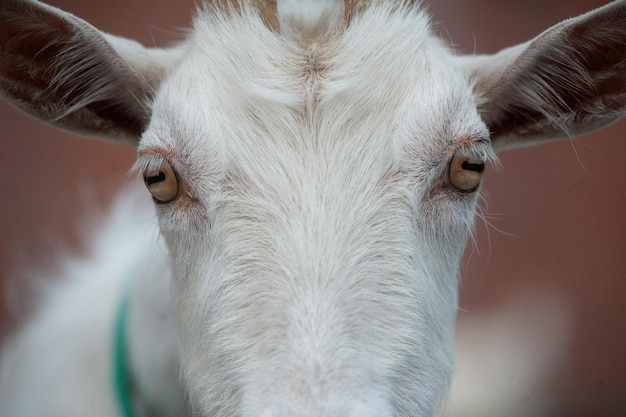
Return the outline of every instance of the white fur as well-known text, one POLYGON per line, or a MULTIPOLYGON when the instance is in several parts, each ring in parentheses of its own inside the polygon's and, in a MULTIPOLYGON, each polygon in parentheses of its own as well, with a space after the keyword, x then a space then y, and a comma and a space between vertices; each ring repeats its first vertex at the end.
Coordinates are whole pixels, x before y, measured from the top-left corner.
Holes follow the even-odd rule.
POLYGON ((457 264, 472 220, 475 195, 448 195, 444 190, 425 197, 447 168, 447 161, 459 150, 488 155, 487 144, 463 147, 462 140, 488 136, 472 102, 472 95, 460 74, 450 69, 447 50, 428 34, 425 17, 416 12, 398 12, 382 8, 363 15, 364 24, 352 27, 340 38, 331 38, 323 45, 276 37, 259 20, 246 16, 225 22, 202 15, 197 21, 186 59, 162 87, 154 104, 154 117, 141 142, 139 165, 148 164, 152 154, 167 155, 194 198, 160 208, 160 227, 170 248, 179 304, 182 370, 195 410, 205 415, 315 416, 321 412, 329 416, 399 415, 409 410, 416 415, 432 415, 440 403, 452 371, 457 264), (384 65, 401 51, 415 58, 406 66, 384 65), (435 229, 422 220, 435 210, 441 224, 435 229), (446 83, 419 83, 419 77, 446 77, 446 83), (240 47, 234 50, 212 40, 236 39, 240 47), (391 18, 395 24, 382 35, 370 28, 387 25, 391 18), (306 68, 307 60, 325 68, 323 74, 306 68), (257 25, 254 31, 244 30, 238 25, 257 25), (225 387, 240 386, 236 392, 224 393, 225 387), (207 71, 200 79, 192 76, 200 71, 207 71), (222 82, 233 75, 236 83, 222 82))
MULTIPOLYGON (((245 2, 239 12, 202 6, 188 40, 175 49, 135 52, 138 46, 76 23, 84 37, 73 66, 61 55, 52 58, 54 67, 73 75, 85 69, 86 45, 98 47, 88 62, 106 77, 52 121, 44 113, 37 116, 66 128, 129 138, 139 125, 145 129, 138 144, 137 171, 168 161, 176 172, 180 194, 173 202, 155 205, 163 242, 143 232, 144 218, 155 217, 149 208, 128 209, 128 197, 121 199, 119 213, 103 231, 90 259, 68 264, 61 273, 69 276, 4 351, 0 376, 0 414, 14 416, 114 416, 117 412, 111 386, 112 329, 115 313, 126 291, 130 294, 129 339, 128 353, 136 413, 147 416, 334 417, 431 417, 442 407, 453 373, 458 264, 475 215, 477 193, 454 190, 448 178, 450 162, 456 154, 484 161, 494 158, 488 130, 518 119, 489 117, 488 107, 497 107, 499 116, 515 106, 490 102, 492 90, 476 91, 483 85, 474 59, 469 80, 461 63, 431 34, 427 16, 416 7, 379 0, 355 14, 343 28, 340 6, 330 1, 297 3, 291 0, 279 5, 280 31, 270 30, 253 6, 245 2), (119 81, 134 94, 144 93, 132 107, 114 94, 119 81), (106 100, 115 113, 90 104, 93 97, 106 100), (127 63, 118 74, 118 62, 127 63)), ((557 136, 554 126, 535 132, 544 123, 527 117, 518 132, 557 136)), ((63 83, 53 82, 50 93, 66 98, 80 90, 69 77, 63 83)), ((23 106, 23 91, 0 86, 3 96, 23 106)), ((37 115, 37 107, 30 103, 22 108, 37 115)), ((550 95, 567 87, 550 85, 550 95)), ((76 79, 86 83, 93 70, 76 79)), ((509 68, 497 57, 500 72, 509 68)), ((57 12, 68 22, 76 18, 57 12)))
POLYGON ((78 416, 90 411, 97 415, 118 415, 111 389, 113 317, 129 282, 150 276, 151 268, 162 271, 164 253, 156 249, 157 232, 153 221, 146 223, 146 215, 137 218, 137 213, 151 213, 151 207, 137 198, 135 186, 133 193, 125 192, 112 210, 110 218, 99 231, 97 240, 92 240, 87 257, 65 259, 56 273, 42 275, 41 280, 53 280, 58 276, 65 278, 46 297, 23 329, 4 346, 0 363, 0 415, 7 416, 78 416), (31 401, 35 397, 42 401, 31 401))

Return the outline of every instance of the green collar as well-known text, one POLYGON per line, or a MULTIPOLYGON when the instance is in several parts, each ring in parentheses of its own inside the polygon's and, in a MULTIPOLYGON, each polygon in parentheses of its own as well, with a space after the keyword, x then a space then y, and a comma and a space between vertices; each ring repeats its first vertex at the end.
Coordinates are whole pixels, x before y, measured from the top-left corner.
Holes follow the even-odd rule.
POLYGON ((113 367, 112 371, 114 393, 121 417, 134 417, 134 413, 131 406, 129 372, 127 360, 127 323, 129 298, 126 294, 119 306, 115 321, 113 347, 113 367))

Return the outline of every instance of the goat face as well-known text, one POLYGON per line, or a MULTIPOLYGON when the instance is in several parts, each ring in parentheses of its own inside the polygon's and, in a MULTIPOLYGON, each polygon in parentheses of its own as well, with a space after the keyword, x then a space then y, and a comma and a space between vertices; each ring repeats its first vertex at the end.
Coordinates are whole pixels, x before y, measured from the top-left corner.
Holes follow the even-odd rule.
POLYGON ((466 189, 456 188, 449 176, 462 157, 483 163, 491 152, 487 129, 479 116, 469 86, 439 43, 428 36, 426 18, 416 12, 406 15, 364 16, 369 22, 353 29, 349 36, 306 41, 279 37, 267 28, 250 34, 243 17, 224 22, 200 16, 183 62, 163 84, 155 99, 152 119, 139 145, 139 164, 150 178, 159 172, 170 177, 172 193, 157 204, 161 229, 170 249, 177 292, 184 376, 195 407, 204 415, 323 416, 365 416, 432 415, 448 385, 453 365, 453 330, 457 299, 457 267, 474 214, 479 177, 466 189), (371 27, 387 27, 390 18, 395 22, 381 34, 371 32, 371 27), (233 39, 228 44, 214 39, 233 39))
POLYGON ((177 305, 183 379, 195 415, 285 417, 432 416, 445 395, 452 371, 457 269, 465 241, 471 229, 482 172, 494 149, 573 135, 608 125, 626 113, 626 1, 619 1, 553 27, 534 40, 491 56, 455 57, 431 36, 427 18, 411 2, 345 2, 342 9, 327 2, 305 2, 296 14, 293 0, 277 10, 273 1, 216 2, 201 8, 189 40, 173 49, 152 49, 100 32, 72 15, 30 0, 4 0, 0 9, 0 94, 33 116, 65 129, 129 141, 139 149, 137 166, 156 202, 161 231, 169 247, 177 305))

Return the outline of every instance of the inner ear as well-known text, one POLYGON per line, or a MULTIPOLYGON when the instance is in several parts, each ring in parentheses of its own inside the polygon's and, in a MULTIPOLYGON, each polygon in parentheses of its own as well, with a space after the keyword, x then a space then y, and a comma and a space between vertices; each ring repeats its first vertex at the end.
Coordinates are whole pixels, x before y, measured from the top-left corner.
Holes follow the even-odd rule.
POLYGON ((497 148, 518 144, 526 144, 541 140, 576 136, 605 126, 615 121, 626 113, 626 20, 626 2, 615 2, 579 17, 565 21, 555 26, 528 43, 504 50, 494 56, 462 57, 459 62, 474 87, 479 103, 479 111, 492 132, 492 140, 497 148))
POLYGON ((14 0, 3 0, 0 9, 0 94, 11 103, 32 116, 59 127, 83 134, 124 140, 135 145, 149 120, 152 96, 174 55, 179 54, 174 50, 147 49, 136 42, 102 33, 81 19, 43 3, 14 0))

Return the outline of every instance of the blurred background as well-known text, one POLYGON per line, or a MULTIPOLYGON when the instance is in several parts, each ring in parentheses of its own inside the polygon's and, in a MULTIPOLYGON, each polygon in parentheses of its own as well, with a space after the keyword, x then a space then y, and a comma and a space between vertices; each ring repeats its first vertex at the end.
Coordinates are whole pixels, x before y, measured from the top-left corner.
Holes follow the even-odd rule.
MULTIPOLYGON (((602 131, 576 139, 503 153, 500 171, 489 170, 484 184, 482 210, 485 220, 477 219, 474 241, 469 242, 462 266, 460 331, 461 343, 477 321, 483 343, 501 332, 513 334, 532 350, 544 343, 555 348, 538 349, 551 370, 549 386, 539 384, 527 394, 529 398, 554 389, 562 399, 553 413, 559 417, 624 417, 626 411, 626 212, 626 120, 602 131), (503 327, 498 318, 516 316, 503 327)), ((0 212, 0 279, 5 282, 15 276, 15 267, 53 268, 55 254, 66 252, 80 254, 88 209, 104 212, 115 193, 128 181, 127 172, 134 160, 134 149, 97 140, 85 140, 36 123, 0 101, 0 190, 4 191, 0 212)), ((489 53, 529 39, 555 23, 607 3, 599 0, 435 0, 423 1, 432 14, 437 33, 461 53, 489 53)), ((165 45, 182 37, 193 13, 193 0, 109 0, 105 2, 78 0, 50 0, 49 3, 78 15, 104 31, 136 39, 147 45, 165 45)), ((24 313, 27 294, 14 279, 7 297, 0 299, 0 316, 7 329, 12 322, 7 309, 24 313)))

